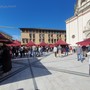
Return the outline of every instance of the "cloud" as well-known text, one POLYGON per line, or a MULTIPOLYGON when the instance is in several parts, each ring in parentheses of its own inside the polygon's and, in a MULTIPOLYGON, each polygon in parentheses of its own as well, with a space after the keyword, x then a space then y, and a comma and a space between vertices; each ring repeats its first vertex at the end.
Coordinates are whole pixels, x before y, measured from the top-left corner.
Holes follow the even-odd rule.
POLYGON ((21 40, 21 37, 18 35, 12 35, 13 39, 16 40, 21 40))

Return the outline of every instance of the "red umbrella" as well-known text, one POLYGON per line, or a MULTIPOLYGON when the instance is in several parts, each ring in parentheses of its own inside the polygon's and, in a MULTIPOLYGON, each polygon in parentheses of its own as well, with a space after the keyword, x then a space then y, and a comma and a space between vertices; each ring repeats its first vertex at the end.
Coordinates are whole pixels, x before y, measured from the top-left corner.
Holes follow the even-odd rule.
POLYGON ((17 40, 14 40, 13 43, 17 43, 21 44, 21 42, 17 40))
POLYGON ((55 46, 54 44, 49 44, 50 49, 51 48, 55 46))
POLYGON ((14 40, 11 44, 7 44, 7 46, 21 46, 21 42, 17 40, 14 40))
POLYGON ((35 44, 36 47, 40 46, 38 45, 40 44, 35 44))
POLYGON ((30 42, 25 45, 27 46, 35 46, 35 43, 31 41, 28 41, 30 42))
POLYGON ((85 46, 90 44, 90 38, 86 39, 83 41, 75 43, 77 44, 81 44, 79 45, 85 46))
POLYGON ((61 40, 59 40, 54 44, 57 45, 70 45, 68 44, 64 41, 60 39, 61 40))
POLYGON ((42 42, 38 45, 41 46, 47 46, 48 44, 44 42, 42 42))
POLYGON ((15 46, 21 46, 21 42, 17 40, 15 40, 14 39, 13 44, 15 44, 15 46))

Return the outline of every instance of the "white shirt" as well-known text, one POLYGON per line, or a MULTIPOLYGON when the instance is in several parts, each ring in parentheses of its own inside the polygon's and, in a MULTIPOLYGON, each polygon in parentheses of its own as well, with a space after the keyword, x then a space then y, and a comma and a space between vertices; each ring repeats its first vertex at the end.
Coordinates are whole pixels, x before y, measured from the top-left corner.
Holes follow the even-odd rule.
POLYGON ((57 47, 54 47, 53 52, 57 52, 57 47))

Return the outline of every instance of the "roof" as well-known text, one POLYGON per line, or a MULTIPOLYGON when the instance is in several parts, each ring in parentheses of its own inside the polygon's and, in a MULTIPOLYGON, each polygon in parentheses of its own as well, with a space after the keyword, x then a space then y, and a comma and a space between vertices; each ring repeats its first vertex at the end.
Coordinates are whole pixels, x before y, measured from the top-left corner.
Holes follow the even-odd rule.
POLYGON ((12 38, 13 37, 8 34, 2 31, 0 31, 0 33, 4 35, 4 36, 9 38, 12 39, 12 38))
POLYGON ((49 31, 47 30, 54 31, 59 31, 66 32, 66 30, 55 29, 47 28, 20 28, 20 30, 45 30, 49 31))

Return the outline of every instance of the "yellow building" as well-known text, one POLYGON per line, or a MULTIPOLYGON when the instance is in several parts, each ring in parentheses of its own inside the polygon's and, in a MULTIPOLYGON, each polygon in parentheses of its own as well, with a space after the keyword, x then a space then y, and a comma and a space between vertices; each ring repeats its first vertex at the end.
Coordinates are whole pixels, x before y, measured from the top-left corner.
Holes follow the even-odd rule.
POLYGON ((63 39, 61 40, 66 41, 66 31, 65 30, 61 30, 49 29, 33 28, 20 28, 21 32, 21 43, 22 45, 27 44, 30 40, 37 44, 38 44, 43 41, 46 43, 51 44, 55 43, 56 42, 60 39, 63 39))

